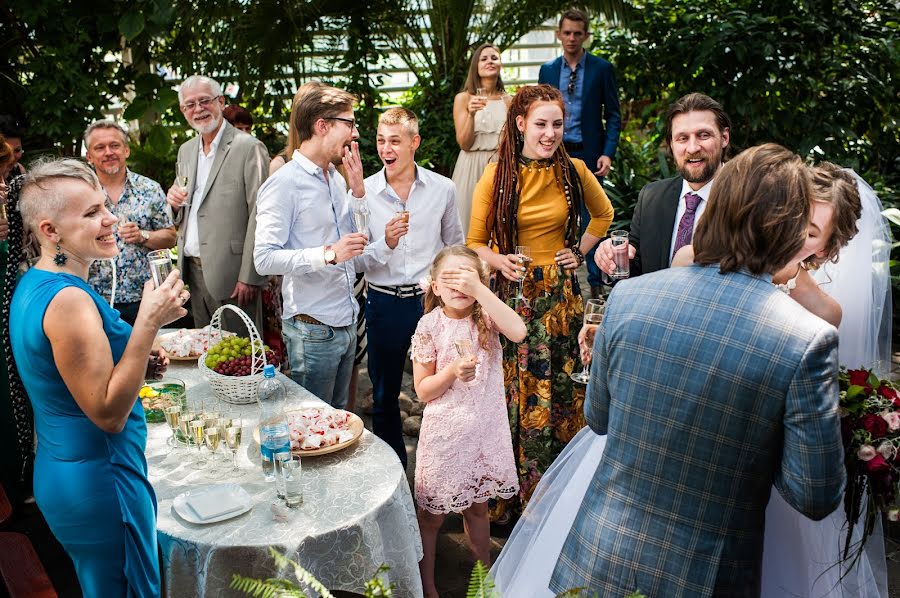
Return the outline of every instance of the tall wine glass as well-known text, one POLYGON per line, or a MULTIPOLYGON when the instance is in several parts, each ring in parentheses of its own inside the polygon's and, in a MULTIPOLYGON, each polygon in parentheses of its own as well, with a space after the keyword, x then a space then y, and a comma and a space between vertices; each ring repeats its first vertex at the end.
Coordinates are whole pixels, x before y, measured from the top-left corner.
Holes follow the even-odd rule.
POLYGON ((176 182, 186 194, 188 191, 188 186, 189 178, 187 162, 180 161, 176 163, 176 182))
POLYGON ((166 407, 164 412, 167 423, 172 433, 170 445, 173 449, 178 448, 177 432, 179 429, 180 419, 182 412, 182 405, 171 405, 173 406, 166 407))
MULTIPOLYGON (((468 338, 460 338, 454 340, 454 346, 460 358, 466 360, 471 360, 475 359, 475 355, 472 341, 468 338)), ((468 385, 474 384, 474 380, 465 383, 468 385)))
MULTIPOLYGON (((398 199, 393 202, 393 206, 395 215, 401 217, 408 225, 410 216, 406 203, 398 199)), ((405 236, 400 239, 398 243, 398 247, 401 245, 405 245, 405 236)))
POLYGON ((369 235, 369 212, 364 202, 358 200, 357 205, 353 206, 352 213, 353 221, 356 228, 357 232, 365 234, 368 239, 369 235))
POLYGON ((205 442, 211 454, 210 461, 211 465, 209 471, 213 477, 220 477, 224 474, 224 470, 219 467, 216 462, 217 451, 222 438, 221 429, 218 425, 219 421, 215 421, 215 425, 204 427, 204 436, 205 442))
POLYGON ((206 465, 206 461, 202 455, 202 447, 204 443, 205 435, 205 420, 201 418, 197 418, 190 422, 190 429, 192 438, 198 449, 197 458, 194 464, 194 469, 201 469, 206 465))
POLYGON ((526 270, 520 274, 518 284, 518 292, 515 298, 517 301, 521 301, 526 308, 530 306, 530 303, 523 293, 524 283, 527 273, 528 264, 532 261, 530 247, 526 246, 516 246, 515 253, 518 257, 518 263, 526 268, 526 270))
MULTIPOLYGON (((590 299, 585 306, 584 311, 584 324, 587 329, 586 338, 593 338, 599 325, 602 321, 603 315, 605 308, 605 303, 599 299, 590 299)), ((572 380, 578 383, 587 384, 590 378, 589 363, 585 363, 581 372, 571 374, 572 380)))
POLYGON ((228 425, 224 427, 226 443, 232 454, 232 471, 238 471, 239 469, 236 460, 236 456, 242 440, 242 416, 236 412, 229 415, 228 425))

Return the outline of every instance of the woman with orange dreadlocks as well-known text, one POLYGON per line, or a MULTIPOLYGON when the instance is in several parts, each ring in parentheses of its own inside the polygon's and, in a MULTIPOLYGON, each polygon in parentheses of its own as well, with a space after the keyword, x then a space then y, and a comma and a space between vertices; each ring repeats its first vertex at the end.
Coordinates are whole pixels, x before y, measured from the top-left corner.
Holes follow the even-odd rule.
POLYGON ((583 255, 598 243, 613 219, 613 208, 595 176, 581 160, 569 158, 562 144, 565 107, 560 91, 547 85, 522 87, 511 101, 498 152, 498 163, 488 165, 475 189, 467 245, 497 272, 497 294, 517 310, 526 322, 528 333, 523 343, 504 342, 504 374, 510 422, 520 482, 520 493, 516 501, 500 501, 492 508, 492 520, 508 520, 508 513, 520 513, 544 471, 584 424, 583 405, 585 388, 574 384, 569 376, 579 362, 577 336, 582 323, 583 302, 575 271, 584 261, 583 255), (579 240, 581 204, 586 205, 592 219, 579 240), (522 259, 523 246, 530 249, 531 262, 522 259))

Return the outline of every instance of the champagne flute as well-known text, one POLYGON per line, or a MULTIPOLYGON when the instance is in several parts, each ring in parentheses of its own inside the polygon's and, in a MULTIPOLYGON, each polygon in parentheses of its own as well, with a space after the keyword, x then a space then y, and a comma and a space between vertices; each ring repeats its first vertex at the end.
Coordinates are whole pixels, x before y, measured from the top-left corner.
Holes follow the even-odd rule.
POLYGON ((178 442, 176 434, 179 429, 180 422, 180 418, 182 411, 182 407, 179 405, 174 405, 166 408, 164 412, 167 424, 168 424, 172 433, 171 442, 170 446, 174 449, 178 447, 178 442))
POLYGON ((192 444, 192 440, 190 424, 195 418, 196 416, 195 412, 186 409, 180 414, 179 421, 179 429, 186 445, 189 446, 192 444))
POLYGON ((368 239, 369 233, 369 212, 364 202, 358 202, 360 205, 354 207, 352 211, 353 221, 357 231, 358 232, 365 234, 368 239))
MULTIPOLYGON (((602 321, 605 308, 605 304, 602 300, 596 299, 590 299, 585 306, 584 311, 584 324, 587 329, 586 338, 593 338, 599 325, 602 321)), ((570 376, 573 381, 583 384, 587 384, 590 378, 589 366, 589 362, 585 362, 581 372, 571 374, 570 376)))
POLYGON ((231 415, 228 425, 224 428, 225 432, 225 439, 228 447, 231 451, 233 464, 232 471, 239 471, 239 468, 236 461, 236 456, 242 440, 242 418, 240 414, 236 413, 231 415))
POLYGON ((206 465, 206 461, 202 456, 202 448, 204 441, 205 419, 199 418, 190 422, 191 435, 198 448, 197 458, 194 464, 194 469, 201 469, 206 465))
POLYGON ((213 477, 220 477, 224 473, 216 464, 217 449, 218 449, 221 439, 220 429, 218 425, 204 427, 204 434, 205 442, 211 454, 210 464, 212 464, 209 471, 213 477))
POLYGON ((188 192, 188 185, 189 179, 187 163, 180 161, 176 163, 176 183, 180 186, 182 190, 186 193, 188 192))
MULTIPOLYGON (((464 360, 475 360, 475 355, 471 339, 467 338, 454 339, 454 346, 459 357, 464 360)), ((472 384, 475 382, 474 378, 472 381, 466 382, 467 386, 472 384)), ((476 378, 477 376, 477 370, 476 372, 476 378)))
MULTIPOLYGON (((405 202, 398 199, 394 201, 393 206, 395 213, 395 215, 401 217, 404 222, 409 223, 410 215, 405 202)), ((398 246, 401 244, 405 244, 405 236, 399 240, 398 246)))
POLYGON ((518 263, 525 266, 526 271, 520 274, 518 285, 518 292, 515 298, 517 301, 521 301, 526 308, 530 306, 530 301, 523 295, 524 283, 527 273, 528 264, 532 261, 530 247, 526 246, 516 246, 515 253, 518 257, 518 263))

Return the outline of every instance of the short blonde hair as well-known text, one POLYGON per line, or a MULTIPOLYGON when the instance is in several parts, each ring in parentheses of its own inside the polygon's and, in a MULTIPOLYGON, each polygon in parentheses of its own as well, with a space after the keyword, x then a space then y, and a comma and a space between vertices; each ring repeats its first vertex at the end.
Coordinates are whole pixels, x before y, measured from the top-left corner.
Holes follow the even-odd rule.
POLYGON ((19 197, 18 207, 26 233, 36 234, 38 224, 43 218, 52 217, 60 213, 65 207, 69 199, 62 192, 59 185, 69 180, 77 180, 85 183, 97 191, 101 190, 100 182, 93 170, 82 161, 70 158, 55 159, 43 159, 31 164, 24 178, 19 197))
POLYGON ((413 137, 419 134, 418 120, 416 114, 412 111, 403 107, 397 107, 389 109, 380 115, 378 125, 400 125, 409 136, 413 137))

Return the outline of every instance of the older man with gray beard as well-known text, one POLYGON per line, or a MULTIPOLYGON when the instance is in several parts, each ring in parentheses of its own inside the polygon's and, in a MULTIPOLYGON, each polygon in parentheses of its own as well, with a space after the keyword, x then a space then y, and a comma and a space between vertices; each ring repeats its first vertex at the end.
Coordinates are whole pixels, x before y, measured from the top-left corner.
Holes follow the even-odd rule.
MULTIPOLYGON (((227 303, 238 305, 251 316, 258 329, 262 330, 261 288, 266 279, 258 274, 253 263, 257 192, 267 174, 269 158, 264 145, 253 137, 237 130, 223 118, 224 98, 220 84, 209 77, 195 75, 186 79, 178 90, 180 106, 187 123, 200 134, 183 145, 178 150, 178 172, 186 180, 177 180, 168 191, 167 200, 178 228, 178 264, 191 291, 191 305, 195 326, 206 326, 217 308, 227 303)), ((244 333, 244 326, 231 314, 225 314, 225 328, 244 333)))

